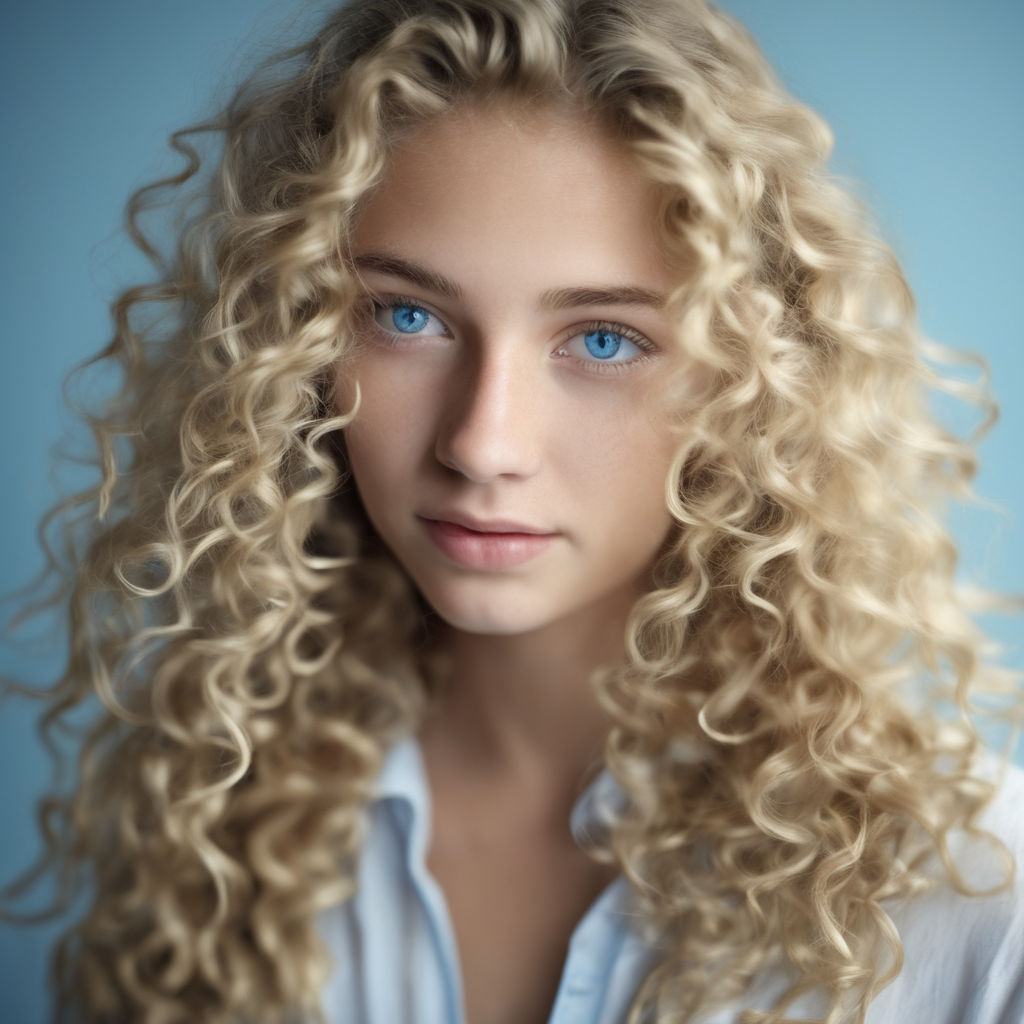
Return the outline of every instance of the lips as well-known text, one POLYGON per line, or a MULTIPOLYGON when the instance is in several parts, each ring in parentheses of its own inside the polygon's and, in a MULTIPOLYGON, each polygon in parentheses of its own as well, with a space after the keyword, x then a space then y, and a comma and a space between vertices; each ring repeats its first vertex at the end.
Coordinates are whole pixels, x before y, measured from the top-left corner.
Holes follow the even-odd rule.
POLYGON ((422 515, 418 517, 433 542, 447 558, 463 567, 477 570, 494 571, 511 568, 525 563, 542 554, 559 535, 555 532, 509 520, 480 520, 459 512, 446 512, 436 517, 422 515))

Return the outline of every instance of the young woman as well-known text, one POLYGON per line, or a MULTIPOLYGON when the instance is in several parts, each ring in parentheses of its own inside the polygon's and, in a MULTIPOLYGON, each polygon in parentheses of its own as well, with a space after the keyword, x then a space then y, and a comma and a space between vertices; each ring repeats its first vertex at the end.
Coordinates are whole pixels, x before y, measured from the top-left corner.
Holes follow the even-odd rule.
POLYGON ((1012 895, 1012 858, 1024 845, 1013 811, 1023 786, 979 758, 971 729, 939 720, 920 697, 950 683, 964 711, 971 691, 1000 688, 952 582, 954 551, 934 512, 971 476, 972 453, 932 421, 911 300, 896 263, 825 174, 828 130, 781 91, 743 30, 699 0, 355 0, 339 10, 313 41, 246 84, 216 124, 224 156, 208 180, 195 163, 175 186, 199 180, 201 200, 162 279, 119 300, 117 336, 105 356, 125 370, 125 392, 97 423, 105 478, 84 500, 84 545, 71 600, 71 660, 52 697, 57 721, 98 696, 102 709, 84 748, 81 776, 50 841, 65 870, 90 869, 90 906, 56 954, 61 1004, 68 1018, 89 1020, 422 1022, 839 1021, 1011 1024, 1024 1017, 1024 914, 1012 895))

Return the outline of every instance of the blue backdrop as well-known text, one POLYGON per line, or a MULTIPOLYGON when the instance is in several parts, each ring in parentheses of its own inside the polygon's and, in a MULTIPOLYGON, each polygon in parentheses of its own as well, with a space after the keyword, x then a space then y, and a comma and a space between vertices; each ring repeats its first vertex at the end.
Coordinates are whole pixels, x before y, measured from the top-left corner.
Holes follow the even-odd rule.
MULTIPOLYGON (((40 564, 33 526, 56 493, 49 464, 51 448, 74 424, 62 411, 59 383, 70 366, 102 345, 110 332, 107 305, 119 287, 136 279, 142 266, 118 231, 122 207, 128 192, 175 165, 164 143, 170 132, 211 112, 253 60, 302 35, 325 5, 321 0, 38 0, 7 7, 0 47, 2 155, 4 356, 9 362, 0 382, 0 448, 5 499, 0 506, 0 590, 27 580, 40 564)), ((978 494, 1006 510, 957 513, 954 526, 962 545, 964 576, 998 589, 1020 588, 1024 574, 1024 485, 1019 463, 1024 417, 1019 395, 1024 379, 1021 327, 1024 133, 1024 6, 1015 0, 866 0, 855 5, 806 0, 726 0, 724 6, 746 21, 792 92, 826 115, 838 137, 834 168, 857 182, 902 260, 919 299, 924 328, 940 342, 985 353, 1003 409, 1003 420, 982 445, 978 494)), ((48 776, 27 710, 10 702, 0 708, 1 821, 0 878, 7 878, 36 848, 30 811, 48 776)), ((53 929, 0 930, 0 1020, 28 1024, 45 1018, 43 963, 53 929)), ((35 654, 0 646, 0 668, 41 681, 55 664, 58 645, 45 643, 35 654)), ((1012 646, 1019 624, 991 619, 993 634, 1012 646)), ((1024 669, 1020 643, 1006 660, 1024 669)))

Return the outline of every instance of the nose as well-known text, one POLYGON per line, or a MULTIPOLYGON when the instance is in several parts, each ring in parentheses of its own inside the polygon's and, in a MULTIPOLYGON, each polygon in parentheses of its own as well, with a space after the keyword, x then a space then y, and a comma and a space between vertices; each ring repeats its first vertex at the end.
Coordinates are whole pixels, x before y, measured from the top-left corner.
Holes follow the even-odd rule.
POLYGON ((451 382, 436 439, 435 454, 440 463, 473 482, 484 483, 501 478, 527 478, 539 470, 543 427, 539 407, 542 382, 532 370, 528 358, 513 351, 498 355, 483 354, 451 382))

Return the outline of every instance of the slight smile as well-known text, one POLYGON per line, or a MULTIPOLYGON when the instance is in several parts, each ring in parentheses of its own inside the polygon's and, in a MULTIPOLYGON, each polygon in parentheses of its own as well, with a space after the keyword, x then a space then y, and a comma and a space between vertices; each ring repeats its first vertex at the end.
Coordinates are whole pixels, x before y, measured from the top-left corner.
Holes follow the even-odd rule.
POLYGON ((524 564, 542 553, 560 534, 528 525, 506 520, 481 521, 461 513, 446 512, 433 516, 421 515, 417 517, 436 546, 449 559, 464 568, 487 571, 498 571, 524 564))

